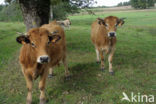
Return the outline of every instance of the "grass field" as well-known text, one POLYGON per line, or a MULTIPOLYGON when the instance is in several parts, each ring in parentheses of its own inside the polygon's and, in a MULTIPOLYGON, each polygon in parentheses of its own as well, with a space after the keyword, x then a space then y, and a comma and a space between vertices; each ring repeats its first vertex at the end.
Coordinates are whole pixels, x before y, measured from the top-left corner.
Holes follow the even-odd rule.
MULTIPOLYGON (((70 70, 72 74, 72 78, 68 81, 64 81, 64 70, 63 65, 55 68, 55 72, 56 76, 51 79, 47 79, 46 90, 46 95, 48 100, 47 104, 133 104, 126 101, 121 102, 121 98, 123 97, 122 92, 127 93, 130 97, 130 93, 133 92, 137 95, 138 93, 142 94, 151 95, 156 95, 156 15, 155 11, 133 11, 131 12, 114 12, 101 14, 94 16, 88 15, 70 16, 72 23, 71 29, 66 31, 67 46, 68 52, 68 59, 70 70), (115 76, 110 76, 108 72, 108 63, 106 60, 106 71, 102 72, 99 70, 100 66, 96 61, 95 51, 90 39, 90 27, 92 22, 98 17, 105 17, 111 15, 121 17, 125 17, 127 18, 125 23, 122 28, 118 28, 117 35, 117 43, 116 50, 113 62, 113 68, 115 72, 115 76)), ((24 104, 26 100, 27 89, 25 85, 25 81, 18 63, 18 59, 19 49, 21 46, 15 40, 18 35, 15 35, 17 31, 21 32, 25 30, 23 23, 4 23, 0 22, 0 104, 24 104)), ((39 104, 39 99, 38 80, 35 81, 33 89, 33 104, 39 104)), ((138 104, 150 104, 148 103, 135 103, 138 104)))

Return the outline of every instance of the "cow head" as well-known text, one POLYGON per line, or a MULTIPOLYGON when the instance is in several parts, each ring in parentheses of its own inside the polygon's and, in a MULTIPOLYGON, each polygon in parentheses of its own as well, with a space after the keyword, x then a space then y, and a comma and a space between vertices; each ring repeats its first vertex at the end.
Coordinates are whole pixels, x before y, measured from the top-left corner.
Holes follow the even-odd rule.
POLYGON ((44 63, 48 63, 50 60, 50 58, 48 54, 49 51, 48 50, 51 46, 51 44, 52 46, 54 42, 55 43, 59 40, 60 40, 61 37, 58 35, 56 35, 56 32, 51 33, 47 30, 43 28, 33 28, 35 29, 31 29, 28 33, 27 35, 22 35, 17 37, 16 40, 19 43, 25 45, 30 45, 28 46, 32 49, 36 56, 37 63, 43 64, 44 63))
POLYGON ((71 24, 71 22, 69 18, 65 19, 68 20, 69 24, 70 26, 71 24))
POLYGON ((99 25, 104 25, 104 26, 106 29, 108 33, 108 37, 115 37, 116 35, 116 31, 118 26, 122 26, 124 23, 124 19, 126 18, 121 18, 121 19, 117 17, 113 16, 108 16, 110 17, 106 17, 105 19, 98 18, 98 21, 99 25))

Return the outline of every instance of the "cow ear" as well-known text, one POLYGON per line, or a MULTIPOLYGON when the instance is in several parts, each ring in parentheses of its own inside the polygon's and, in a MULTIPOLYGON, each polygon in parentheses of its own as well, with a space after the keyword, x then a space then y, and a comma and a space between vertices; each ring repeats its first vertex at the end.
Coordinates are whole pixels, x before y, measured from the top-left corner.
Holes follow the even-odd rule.
POLYGON ((121 26, 126 22, 123 20, 127 18, 121 18, 117 20, 117 26, 121 26))
POLYGON ((30 41, 28 37, 29 36, 23 35, 19 36, 16 38, 16 40, 17 42, 21 44, 25 44, 30 43, 30 41))
POLYGON ((99 18, 97 18, 98 20, 98 24, 100 24, 101 26, 101 24, 105 25, 105 21, 103 19, 99 18))
POLYGON ((53 36, 49 36, 49 41, 53 43, 55 43, 61 39, 62 38, 58 35, 51 35, 53 36))
POLYGON ((97 23, 101 25, 102 24, 101 21, 97 21, 99 22, 97 23))

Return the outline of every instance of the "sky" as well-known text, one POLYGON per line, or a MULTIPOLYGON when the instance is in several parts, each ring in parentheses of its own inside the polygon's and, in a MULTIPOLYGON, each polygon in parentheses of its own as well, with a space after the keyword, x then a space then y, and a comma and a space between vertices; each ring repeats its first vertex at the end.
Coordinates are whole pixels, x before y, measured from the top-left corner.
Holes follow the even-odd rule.
MULTIPOLYGON (((94 0, 97 1, 97 4, 92 5, 95 6, 104 6, 102 5, 107 6, 114 6, 121 2, 130 1, 128 0, 94 0)), ((4 4, 4 0, 0 0, 0 4, 4 4)))
POLYGON ((114 6, 121 2, 129 1, 131 0, 94 0, 97 1, 97 4, 92 5, 95 6, 104 6, 102 5, 107 6, 114 6))
POLYGON ((0 0, 0 4, 4 4, 4 0, 0 0))

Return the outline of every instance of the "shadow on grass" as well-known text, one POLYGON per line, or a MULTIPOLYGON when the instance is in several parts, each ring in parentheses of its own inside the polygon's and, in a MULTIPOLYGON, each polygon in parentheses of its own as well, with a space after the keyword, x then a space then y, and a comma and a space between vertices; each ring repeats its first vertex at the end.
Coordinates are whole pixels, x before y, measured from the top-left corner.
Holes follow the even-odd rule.
POLYGON ((102 91, 103 87, 107 87, 107 81, 104 83, 100 83, 98 80, 98 73, 100 73, 104 74, 105 72, 102 73, 98 64, 96 62, 94 63, 83 63, 79 64, 81 63, 75 65, 70 68, 70 73, 71 71, 72 76, 70 80, 64 80, 64 77, 61 77, 59 80, 55 81, 57 83, 55 87, 53 86, 52 86, 53 88, 48 91, 48 95, 50 96, 54 96, 54 97, 58 98, 58 96, 62 95, 62 93, 66 92, 64 91, 68 91, 70 93, 74 92, 73 93, 77 92, 81 94, 81 92, 90 93, 88 94, 96 95, 100 95, 101 93, 101 89, 102 91))

